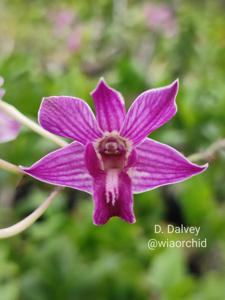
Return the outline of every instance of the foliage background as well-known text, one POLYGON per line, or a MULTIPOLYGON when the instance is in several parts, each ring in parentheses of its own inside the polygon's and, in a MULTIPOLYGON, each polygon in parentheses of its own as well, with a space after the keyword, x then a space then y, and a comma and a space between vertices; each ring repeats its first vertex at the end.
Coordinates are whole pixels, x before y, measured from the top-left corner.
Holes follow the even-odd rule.
MULTIPOLYGON (((168 26, 150 25, 146 13, 152 1, 105 0, 81 1, 1 0, 0 5, 0 73, 5 79, 6 95, 4 99, 13 104, 25 114, 35 120, 42 97, 50 95, 75 95, 84 99, 92 106, 90 91, 94 88, 100 76, 104 76, 111 85, 121 91, 129 105, 142 90, 167 84, 180 77, 180 90, 177 100, 179 112, 174 119, 151 136, 157 140, 170 144, 187 155, 203 150, 216 140, 225 136, 225 1, 164 1, 171 13, 175 30, 168 32, 168 26), (74 13, 71 23, 61 30, 56 24, 55 17, 61 10, 74 13)), ((92 225, 92 201, 88 195, 74 190, 66 189, 37 223, 21 235, 0 242, 0 299, 8 300, 91 299, 151 299, 220 300, 225 298, 225 156, 222 152, 211 161, 208 171, 188 181, 174 186, 164 187, 135 196, 136 225, 129 225, 115 218, 102 228, 92 225), (149 238, 181 240, 192 236, 178 235, 154 235, 154 224, 165 226, 169 224, 201 227, 199 238, 207 238, 207 248, 167 248, 148 251, 147 244, 149 238)), ((35 209, 48 195, 51 187, 29 178, 22 178, 0 171, 0 227, 14 223, 35 209)), ((29 165, 51 150, 56 149, 54 145, 24 128, 17 140, 0 146, 1 157, 16 164, 29 165)), ((154 2, 158 5, 163 2, 154 2)))

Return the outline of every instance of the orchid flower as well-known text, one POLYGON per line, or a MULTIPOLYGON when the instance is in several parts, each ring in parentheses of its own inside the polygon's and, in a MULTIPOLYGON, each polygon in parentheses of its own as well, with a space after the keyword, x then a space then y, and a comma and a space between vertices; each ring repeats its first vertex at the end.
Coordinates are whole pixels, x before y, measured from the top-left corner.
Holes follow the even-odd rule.
POLYGON ((94 205, 93 222, 97 225, 105 224, 110 217, 117 216, 130 223, 135 223, 135 218, 133 208, 133 193, 141 193, 162 186, 180 182, 206 170, 207 165, 199 166, 191 162, 176 150, 171 147, 148 138, 149 134, 169 121, 176 113, 177 109, 175 101, 178 90, 178 80, 167 86, 160 88, 148 90, 138 96, 126 114, 123 98, 120 93, 108 86, 102 78, 96 88, 91 94, 93 98, 96 110, 96 118, 87 104, 81 99, 68 96, 56 96, 44 98, 39 111, 39 123, 45 129, 55 134, 75 141, 64 147, 48 154, 30 167, 21 167, 24 172, 41 181, 59 186, 65 186, 87 192, 93 195, 94 205))
MULTIPOLYGON (((15 139, 19 133, 20 127, 19 123, 7 115, 0 109, 0 143, 4 143, 15 139)), ((4 81, 2 77, 0 77, 0 100, 4 96, 5 92, 3 88, 1 88, 2 84, 3 86, 4 81)))

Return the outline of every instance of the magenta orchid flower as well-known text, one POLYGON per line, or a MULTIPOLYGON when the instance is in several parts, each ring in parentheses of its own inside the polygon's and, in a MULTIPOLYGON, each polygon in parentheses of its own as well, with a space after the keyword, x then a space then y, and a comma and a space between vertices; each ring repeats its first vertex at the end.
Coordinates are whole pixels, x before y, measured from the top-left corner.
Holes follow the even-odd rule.
POLYGON ((149 134, 170 120, 176 113, 177 109, 175 101, 178 90, 178 80, 165 87, 149 90, 138 96, 126 114, 124 102, 119 92, 109 87, 102 78, 96 88, 91 94, 94 100, 97 120, 89 107, 82 99, 66 96, 57 96, 44 98, 39 111, 39 121, 42 127, 54 134, 76 141, 63 148, 50 153, 28 168, 23 168, 23 171, 37 179, 54 185, 65 186, 87 192, 93 195, 94 205, 93 222, 97 225, 105 224, 111 216, 117 216, 130 223, 135 223, 133 208, 133 193, 141 193, 165 185, 180 182, 204 171, 208 165, 199 166, 190 162, 180 153, 171 147, 148 138, 149 134))
MULTIPOLYGON (((7 115, 2 111, 0 109, 0 143, 4 143, 15 139, 19 133, 20 127, 19 123, 7 115)), ((0 100, 4 96, 5 92, 6 91, 2 88, 1 87, 3 85, 4 81, 2 77, 0 77, 0 100)))

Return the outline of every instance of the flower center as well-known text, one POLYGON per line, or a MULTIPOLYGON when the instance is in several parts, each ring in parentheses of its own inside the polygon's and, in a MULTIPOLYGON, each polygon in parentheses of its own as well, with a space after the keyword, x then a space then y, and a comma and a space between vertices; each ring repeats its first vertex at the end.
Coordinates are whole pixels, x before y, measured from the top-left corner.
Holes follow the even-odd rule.
POLYGON ((110 132, 112 133, 106 133, 104 137, 96 142, 95 148, 98 156, 100 160, 102 167, 102 169, 106 171, 112 169, 116 169, 121 170, 125 167, 126 163, 128 157, 130 152, 130 148, 131 148, 127 140, 121 137, 120 137, 118 133, 110 132))
POLYGON ((113 137, 107 137, 101 141, 99 145, 99 149, 98 149, 100 154, 103 155, 121 155, 125 153, 126 152, 126 148, 125 143, 117 138, 113 137))

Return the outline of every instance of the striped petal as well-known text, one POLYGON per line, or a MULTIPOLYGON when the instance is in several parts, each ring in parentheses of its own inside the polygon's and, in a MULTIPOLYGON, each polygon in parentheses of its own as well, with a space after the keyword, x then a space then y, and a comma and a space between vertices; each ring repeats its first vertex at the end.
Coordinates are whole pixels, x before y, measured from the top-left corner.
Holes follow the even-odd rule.
POLYGON ((132 181, 132 188, 133 192, 138 193, 153 189, 161 186, 180 182, 200 173, 207 169, 208 165, 199 166, 190 162, 180 153, 171 147, 167 145, 157 142, 147 138, 145 141, 136 147, 137 159, 135 168, 132 168, 128 171, 132 181))
POLYGON ((123 171, 115 169, 105 171, 101 170, 99 161, 93 146, 92 144, 88 144, 86 150, 86 155, 85 153, 87 169, 93 178, 94 200, 94 206, 93 221, 95 225, 102 225, 106 223, 112 216, 117 216, 130 223, 135 223, 135 218, 133 210, 133 198, 131 188, 131 181, 128 175, 123 171))
POLYGON ((149 90, 141 94, 134 102, 130 108, 127 114, 121 131, 121 135, 132 140, 134 144, 138 144, 152 132, 167 122, 175 115, 177 110, 175 100, 178 90, 178 79, 170 85, 162 88, 149 90))
POLYGON ((84 146, 76 142, 74 142, 69 145, 65 147, 50 153, 28 168, 22 167, 22 170, 29 175, 41 181, 51 184, 59 186, 65 186, 69 187, 90 193, 92 193, 92 178, 88 173, 85 164, 85 157, 84 159, 85 150, 84 146))
POLYGON ((76 98, 65 96, 55 96, 49 97, 43 99, 39 112, 39 122, 43 128, 51 132, 60 136, 76 140, 83 144, 94 140, 102 135, 99 129, 94 115, 87 104, 83 100, 76 98))
POLYGON ((96 115, 98 123, 100 127, 103 131, 108 131, 110 132, 114 130, 119 131, 124 120, 125 116, 125 108, 124 101, 120 93, 108 86, 105 81, 101 79, 96 88, 91 94, 94 100, 96 111, 96 115))

